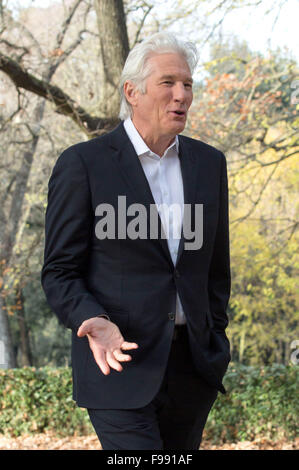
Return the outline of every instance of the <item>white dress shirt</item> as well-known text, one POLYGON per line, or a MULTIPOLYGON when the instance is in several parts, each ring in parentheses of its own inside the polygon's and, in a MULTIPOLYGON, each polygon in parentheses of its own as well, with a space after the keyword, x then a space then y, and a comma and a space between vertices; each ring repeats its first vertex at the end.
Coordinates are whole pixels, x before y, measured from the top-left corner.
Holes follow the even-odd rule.
MULTIPOLYGON (((174 204, 178 204, 178 210, 173 211, 169 210, 169 220, 163 208, 158 209, 167 239, 168 246, 173 263, 175 265, 178 252, 183 217, 184 203, 184 197, 183 184, 179 156, 178 157, 179 140, 177 136, 174 141, 165 151, 162 157, 151 151, 142 138, 130 118, 124 120, 124 127, 128 136, 132 143, 138 156, 149 184, 156 206, 166 203, 168 207, 174 204)), ((185 324, 186 320, 180 299, 177 293, 175 324, 185 324)))

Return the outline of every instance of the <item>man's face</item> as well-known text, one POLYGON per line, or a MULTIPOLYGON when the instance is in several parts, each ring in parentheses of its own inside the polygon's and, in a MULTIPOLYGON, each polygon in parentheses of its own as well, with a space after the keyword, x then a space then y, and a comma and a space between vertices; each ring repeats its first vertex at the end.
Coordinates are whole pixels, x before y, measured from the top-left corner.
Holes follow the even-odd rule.
POLYGON ((151 134, 156 138, 164 136, 170 138, 183 131, 185 127, 187 117, 187 113, 193 99, 192 86, 192 79, 189 67, 186 61, 180 55, 172 53, 167 53, 152 56, 148 61, 148 64, 151 68, 151 73, 146 82, 146 88, 145 95, 137 91, 134 98, 133 105, 133 122, 147 135, 151 134))

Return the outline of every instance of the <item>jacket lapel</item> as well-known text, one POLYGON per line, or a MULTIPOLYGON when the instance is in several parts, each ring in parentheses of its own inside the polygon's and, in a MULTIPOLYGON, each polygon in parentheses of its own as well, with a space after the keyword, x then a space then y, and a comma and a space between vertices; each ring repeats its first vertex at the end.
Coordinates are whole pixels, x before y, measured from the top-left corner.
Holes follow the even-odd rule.
MULTIPOLYGON (((113 157, 118 167, 123 178, 130 189, 135 201, 145 206, 147 211, 147 216, 149 217, 151 203, 155 208, 155 202, 147 179, 139 159, 131 142, 127 135, 122 122, 111 134, 111 146, 114 150, 113 157)), ((192 204, 194 201, 196 186, 196 168, 195 159, 190 145, 179 135, 179 156, 181 165, 184 193, 184 204, 192 204)), ((161 246, 171 266, 174 267, 168 246, 167 239, 161 237, 156 240, 154 238, 153 242, 158 242, 161 246)), ((179 245, 177 260, 176 266, 183 251, 184 245, 183 228, 179 245)), ((159 230, 162 225, 160 217, 157 210, 157 215, 159 222, 159 230)))
POLYGON ((116 151, 113 156, 118 165, 122 175, 134 196, 135 196, 136 202, 143 204, 147 207, 151 204, 155 204, 149 184, 146 177, 139 159, 132 144, 125 131, 122 122, 111 135, 112 139, 111 145, 116 151))
MULTIPOLYGON (((183 136, 179 136, 179 156, 180 160, 183 183, 184 193, 184 205, 188 204, 193 205, 195 200, 196 195, 197 181, 197 172, 198 168, 196 164, 196 160, 194 155, 192 151, 192 146, 185 140, 183 136)), ((180 240, 177 257, 176 264, 177 266, 182 253, 183 253, 185 240, 182 226, 181 238, 180 240)))

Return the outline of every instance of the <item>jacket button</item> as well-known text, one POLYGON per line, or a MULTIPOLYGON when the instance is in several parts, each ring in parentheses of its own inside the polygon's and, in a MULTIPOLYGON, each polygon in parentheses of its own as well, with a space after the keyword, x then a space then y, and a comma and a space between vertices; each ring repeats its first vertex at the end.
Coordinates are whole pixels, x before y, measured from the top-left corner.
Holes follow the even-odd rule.
POLYGON ((175 321, 175 314, 171 312, 168 314, 169 319, 173 321, 174 319, 175 321))
POLYGON ((174 272, 174 274, 175 278, 179 278, 180 276, 180 274, 178 270, 176 269, 174 272))

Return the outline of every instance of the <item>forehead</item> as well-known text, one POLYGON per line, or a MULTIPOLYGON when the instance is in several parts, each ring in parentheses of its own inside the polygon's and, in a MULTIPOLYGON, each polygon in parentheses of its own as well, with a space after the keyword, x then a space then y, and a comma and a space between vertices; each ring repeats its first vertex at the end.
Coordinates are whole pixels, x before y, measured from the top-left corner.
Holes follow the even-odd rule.
POLYGON ((157 54, 153 55, 148 59, 147 63, 150 68, 152 76, 157 77, 167 75, 167 76, 174 75, 176 76, 179 75, 183 76, 184 78, 188 78, 192 79, 190 70, 187 61, 180 54, 172 53, 164 53, 162 54, 157 54))

